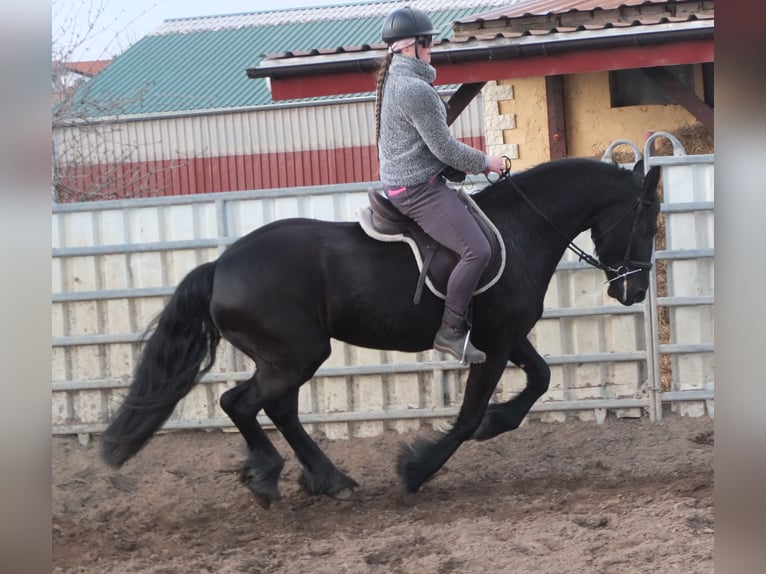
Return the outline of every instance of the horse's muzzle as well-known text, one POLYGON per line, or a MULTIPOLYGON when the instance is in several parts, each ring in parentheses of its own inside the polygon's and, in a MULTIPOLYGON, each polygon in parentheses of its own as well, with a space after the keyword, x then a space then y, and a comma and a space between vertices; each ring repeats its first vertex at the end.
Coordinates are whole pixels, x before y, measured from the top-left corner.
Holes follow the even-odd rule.
POLYGON ((610 283, 607 292, 608 295, 622 304, 628 306, 644 301, 646 297, 646 288, 636 284, 628 278, 627 278, 610 283))

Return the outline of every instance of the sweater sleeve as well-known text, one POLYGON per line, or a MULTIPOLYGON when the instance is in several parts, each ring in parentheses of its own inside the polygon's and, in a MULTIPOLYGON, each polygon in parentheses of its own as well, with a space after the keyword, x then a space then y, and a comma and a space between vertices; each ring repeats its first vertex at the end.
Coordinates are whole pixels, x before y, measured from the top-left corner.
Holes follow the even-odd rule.
POLYGON ((429 149, 439 161, 454 168, 471 173, 479 173, 485 170, 488 164, 488 156, 483 152, 461 142, 454 137, 447 124, 446 117, 446 106, 434 88, 424 82, 417 82, 407 101, 410 120, 421 136, 429 149))

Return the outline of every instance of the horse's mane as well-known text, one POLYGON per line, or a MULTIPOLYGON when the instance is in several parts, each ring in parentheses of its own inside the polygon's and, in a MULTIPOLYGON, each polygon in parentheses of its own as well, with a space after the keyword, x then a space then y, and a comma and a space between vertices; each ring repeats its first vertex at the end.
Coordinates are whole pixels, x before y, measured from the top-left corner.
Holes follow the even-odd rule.
MULTIPOLYGON (((590 171, 590 177, 602 178, 608 176, 628 177, 630 172, 614 164, 588 158, 564 158, 543 163, 515 173, 510 176, 514 183, 524 189, 534 188, 536 194, 547 193, 556 193, 562 186, 571 185, 574 173, 581 173, 585 171, 590 171)), ((474 199, 484 204, 492 204, 499 200, 508 202, 508 182, 500 179, 474 194, 474 199)))

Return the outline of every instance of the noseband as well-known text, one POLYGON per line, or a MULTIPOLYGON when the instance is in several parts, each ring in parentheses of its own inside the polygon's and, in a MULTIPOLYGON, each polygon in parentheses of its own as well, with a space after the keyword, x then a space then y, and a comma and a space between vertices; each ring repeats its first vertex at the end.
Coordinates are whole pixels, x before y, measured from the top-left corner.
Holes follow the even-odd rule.
POLYGON ((597 267, 606 271, 611 271, 618 274, 607 282, 612 282, 642 270, 650 270, 653 264, 649 261, 641 261, 632 259, 631 254, 633 238, 636 232, 639 220, 644 206, 651 204, 650 200, 639 197, 630 209, 611 226, 599 235, 593 238, 594 241, 604 237, 610 233, 627 217, 635 210, 635 214, 629 239, 623 259, 620 265, 615 268, 604 264, 599 261, 597 267))
POLYGON ((612 232, 620 225, 625 218, 635 211, 631 232, 623 260, 616 266, 606 264, 586 252, 578 246, 555 226, 548 216, 539 209, 516 183, 510 177, 507 171, 498 179, 506 179, 527 204, 551 226, 554 231, 567 241, 567 248, 577 254, 579 261, 584 261, 597 269, 617 274, 611 279, 607 279, 608 284, 638 272, 651 269, 653 264, 649 261, 632 260, 631 255, 633 238, 637 229, 643 207, 652 203, 650 200, 638 197, 630 209, 606 230, 592 239, 600 239, 612 232))

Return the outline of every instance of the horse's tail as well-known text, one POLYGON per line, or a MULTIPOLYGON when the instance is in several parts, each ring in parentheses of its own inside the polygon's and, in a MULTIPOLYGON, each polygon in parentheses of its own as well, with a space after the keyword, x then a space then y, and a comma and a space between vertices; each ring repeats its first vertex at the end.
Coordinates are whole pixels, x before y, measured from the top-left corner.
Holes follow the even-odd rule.
POLYGON ((102 457, 109 466, 119 467, 138 452, 171 415, 175 406, 213 365, 221 335, 213 321, 209 310, 216 262, 210 262, 197 267, 182 280, 165 308, 147 329, 147 333, 157 326, 147 340, 127 395, 102 437, 102 457))

